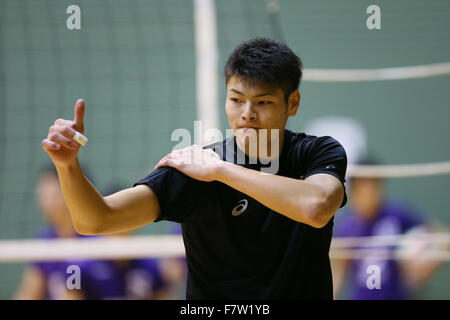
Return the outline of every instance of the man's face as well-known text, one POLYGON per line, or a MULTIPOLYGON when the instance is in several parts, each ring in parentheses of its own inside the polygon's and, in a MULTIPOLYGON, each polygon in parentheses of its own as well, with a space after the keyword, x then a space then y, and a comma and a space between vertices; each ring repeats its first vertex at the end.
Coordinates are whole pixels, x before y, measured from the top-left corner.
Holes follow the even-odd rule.
POLYGON ((379 179, 369 178, 359 178, 355 179, 352 179, 350 186, 351 192, 351 204, 354 209, 355 213, 359 215, 363 218, 369 220, 374 219, 377 215, 380 207, 383 201, 383 196, 382 183, 379 179))
POLYGON ((55 174, 51 173, 44 173, 39 179, 36 191, 38 205, 45 218, 51 223, 56 226, 66 221, 70 221, 70 217, 63 197, 58 178, 55 174))
MULTIPOLYGON (((227 83, 227 90, 226 111, 230 126, 234 133, 239 147, 244 150, 248 150, 248 138, 251 133, 255 133, 252 129, 256 130, 257 137, 260 138, 259 134, 261 129, 267 129, 267 141, 269 145, 272 140, 272 146, 274 146, 270 129, 278 129, 280 138, 283 136, 285 127, 289 116, 295 116, 299 105, 300 97, 298 90, 291 94, 287 104, 286 103, 283 90, 281 88, 254 84, 238 76, 232 76, 227 83)), ((270 145, 266 146, 270 155, 270 145)))

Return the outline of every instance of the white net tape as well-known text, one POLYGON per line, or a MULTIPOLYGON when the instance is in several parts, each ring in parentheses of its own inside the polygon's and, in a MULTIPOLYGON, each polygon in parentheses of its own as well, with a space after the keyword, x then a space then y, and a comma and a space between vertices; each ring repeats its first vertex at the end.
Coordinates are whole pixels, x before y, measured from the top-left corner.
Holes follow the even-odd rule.
POLYGON ((446 75, 450 74, 450 63, 448 62, 434 64, 402 67, 400 67, 373 69, 312 69, 304 68, 304 74, 303 81, 326 82, 344 82, 367 81, 392 80, 409 79, 429 77, 446 75))
POLYGON ((130 258, 149 257, 160 258, 179 257, 185 255, 184 245, 181 236, 173 235, 158 236, 104 237, 75 238, 71 239, 33 240, 5 240, 0 242, 0 262, 52 261, 63 260, 94 259, 121 258, 126 257, 130 258))
MULTIPOLYGON (((96 259, 133 258, 151 257, 156 258, 172 258, 185 256, 185 252, 182 237, 177 235, 165 235, 163 236, 99 237, 71 239, 43 240, 9 240, 0 242, 0 262, 18 262, 96 259)), ((334 238, 331 245, 330 258, 335 259, 356 259, 364 257, 391 259, 402 258, 406 259, 416 258, 417 248, 423 249, 427 248, 425 252, 426 258, 450 261, 450 252, 447 245, 450 241, 450 233, 437 233, 435 234, 423 234, 414 236, 408 235, 394 235, 353 238, 334 238), (395 246, 396 251, 378 247, 395 246), (442 248, 443 244, 446 248, 442 248)))
POLYGON ((419 258, 431 260, 450 261, 450 250, 449 252, 450 237, 450 233, 427 233, 409 234, 359 237, 334 238, 331 245, 330 257, 333 259, 361 259, 365 258, 389 260, 390 259, 417 259, 419 258))
POLYGON ((351 177, 375 177, 379 178, 386 177, 384 178, 395 177, 411 177, 450 174, 450 160, 445 162, 440 162, 420 164, 396 165, 379 165, 375 166, 369 165, 348 165, 347 175, 351 177))
POLYGON ((351 249, 333 250, 333 248, 330 252, 330 258, 338 260, 345 260, 368 259, 368 258, 376 260, 416 260, 418 259, 429 260, 450 261, 450 251, 444 250, 433 250, 425 251, 424 254, 418 257, 412 252, 406 249, 402 250, 374 249, 351 249))

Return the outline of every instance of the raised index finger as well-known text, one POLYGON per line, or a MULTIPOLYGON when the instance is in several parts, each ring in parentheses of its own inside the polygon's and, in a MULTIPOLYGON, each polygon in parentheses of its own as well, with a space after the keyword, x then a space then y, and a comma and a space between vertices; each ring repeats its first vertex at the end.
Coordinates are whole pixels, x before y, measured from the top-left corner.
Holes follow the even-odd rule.
POLYGON ((85 108, 85 104, 83 99, 78 99, 75 105, 74 112, 74 122, 77 128, 78 129, 83 132, 84 130, 84 118, 85 108))

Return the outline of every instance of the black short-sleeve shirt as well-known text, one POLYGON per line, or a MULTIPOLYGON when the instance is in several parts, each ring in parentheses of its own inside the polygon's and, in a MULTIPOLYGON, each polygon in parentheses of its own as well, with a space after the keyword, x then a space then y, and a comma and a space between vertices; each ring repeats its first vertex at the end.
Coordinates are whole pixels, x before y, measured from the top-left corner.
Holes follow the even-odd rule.
MULTIPOLYGON (((315 228, 288 218, 266 207, 254 199, 220 182, 199 182, 170 167, 164 167, 156 170, 136 183, 148 185, 155 193, 159 201, 160 211, 157 221, 167 220, 181 223, 188 267, 186 299, 333 299, 330 262, 328 256, 332 233, 333 219, 323 228, 315 228)), ((340 180, 344 186, 347 163, 345 151, 338 141, 328 136, 320 137, 284 130, 285 139, 276 174, 297 179, 304 179, 314 174, 321 173, 331 174, 340 180)), ((257 171, 268 164, 256 163, 252 164, 236 145, 235 137, 231 137, 220 142, 206 147, 215 151, 225 160, 257 171), (246 163, 237 160, 243 155, 246 163)), ((347 198, 345 193, 341 207, 345 205, 347 198)))

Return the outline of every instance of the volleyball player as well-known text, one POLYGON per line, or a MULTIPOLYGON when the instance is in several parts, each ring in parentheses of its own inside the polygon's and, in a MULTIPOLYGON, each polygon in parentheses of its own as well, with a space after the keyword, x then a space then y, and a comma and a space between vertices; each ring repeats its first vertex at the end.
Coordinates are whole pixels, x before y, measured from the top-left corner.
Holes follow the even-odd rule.
MULTIPOLYGON (((427 251, 449 249, 445 244, 425 244, 422 239, 433 232, 442 232, 441 227, 426 221, 425 215, 418 210, 414 205, 403 200, 389 197, 385 189, 385 180, 374 177, 352 177, 349 191, 351 195, 350 207, 343 211, 336 223, 334 236, 341 237, 361 237, 407 235, 410 240, 406 250, 400 245, 378 245, 375 249, 383 250, 391 255, 392 259, 383 259, 376 251, 358 259, 344 259, 334 260, 332 267, 333 271, 335 297, 339 296, 346 299, 355 300, 410 300, 420 298, 421 290, 433 277, 444 261, 430 259, 426 256, 427 251), (408 259, 395 259, 395 250, 404 250, 404 257, 412 257, 408 259), (345 296, 341 293, 345 280, 350 280, 345 296), (375 281, 376 275, 372 270, 373 266, 379 270, 379 279, 375 281)), ((381 165, 378 161, 367 157, 358 161, 358 165, 381 165)), ((362 241, 361 246, 355 249, 365 248, 362 241)))
MULTIPOLYGON (((80 268, 80 280, 81 286, 80 290, 68 290, 68 299, 105 300, 166 300, 171 298, 169 290, 169 283, 163 279, 162 271, 158 259, 146 258, 138 258, 126 259, 100 259, 76 261, 72 262, 80 268)), ((131 232, 122 232, 124 233, 114 234, 115 237, 119 236, 124 237, 131 236, 131 232)))
MULTIPOLYGON (((52 165, 43 169, 39 176, 36 191, 37 204, 43 217, 46 221, 47 225, 39 230, 36 238, 45 240, 74 238, 79 236, 74 229, 70 218, 70 214, 64 202, 64 199, 61 191, 57 173, 52 165)), ((66 282, 68 276, 66 272, 68 267, 71 263, 68 261, 35 261, 26 266, 19 286, 13 298, 21 300, 33 300, 48 299, 53 300, 68 299, 68 294, 66 282)))
POLYGON ((345 151, 337 141, 330 136, 318 137, 285 129, 288 118, 297 114, 300 102, 299 86, 302 74, 302 61, 283 42, 263 38, 250 40, 238 46, 230 56, 225 67, 227 97, 226 112, 234 136, 204 148, 195 146, 172 152, 159 162, 156 170, 129 188, 104 198, 85 177, 77 159, 79 146, 74 138, 76 131, 84 133, 84 102, 80 100, 76 102, 74 121, 57 119, 42 144, 57 168, 64 196, 76 230, 83 234, 104 234, 134 229, 152 222, 167 220, 181 223, 188 265, 187 299, 332 299, 333 293, 330 263, 328 255, 335 212, 346 203, 344 182, 347 163, 345 151), (269 135, 264 144, 251 149, 249 133, 261 133, 268 129, 269 135), (261 174, 267 165, 267 160, 278 163, 276 172, 261 174), (194 153, 200 161, 191 161, 194 153))

